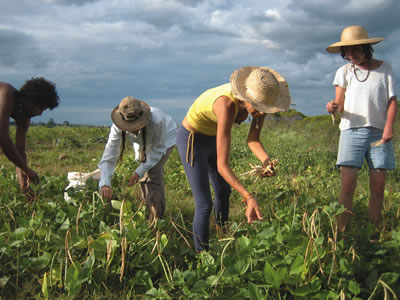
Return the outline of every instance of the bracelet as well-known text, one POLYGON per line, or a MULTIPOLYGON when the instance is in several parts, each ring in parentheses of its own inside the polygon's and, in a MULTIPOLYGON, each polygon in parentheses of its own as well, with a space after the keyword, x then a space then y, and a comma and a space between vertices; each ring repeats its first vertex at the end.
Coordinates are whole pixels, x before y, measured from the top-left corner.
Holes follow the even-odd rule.
POLYGON ((250 193, 247 193, 245 197, 243 197, 241 202, 247 202, 249 199, 254 198, 252 199, 256 198, 250 193))

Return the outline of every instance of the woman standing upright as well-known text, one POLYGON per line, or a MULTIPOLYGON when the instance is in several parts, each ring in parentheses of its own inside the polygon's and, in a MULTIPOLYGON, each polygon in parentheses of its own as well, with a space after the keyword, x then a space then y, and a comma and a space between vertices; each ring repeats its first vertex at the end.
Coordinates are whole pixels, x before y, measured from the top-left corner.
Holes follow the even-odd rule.
POLYGON ((201 94, 191 106, 178 131, 177 140, 177 146, 195 201, 195 211, 193 223, 193 232, 196 251, 208 250, 209 234, 209 224, 213 203, 209 183, 211 181, 215 194, 214 208, 217 225, 223 225, 228 218, 231 187, 241 194, 247 205, 246 216, 249 223, 262 218, 257 201, 254 196, 246 189, 233 172, 230 166, 231 132, 234 122, 239 124, 247 119, 248 115, 253 116, 247 140, 249 148, 263 164, 267 164, 270 159, 263 146, 260 139, 265 113, 269 113, 287 110, 290 104, 290 98, 288 86, 284 78, 274 70, 264 67, 253 67, 247 66, 232 72, 229 83, 210 89, 201 94))
POLYGON ((397 111, 397 98, 394 75, 390 64, 381 60, 373 59, 373 49, 371 45, 381 42, 384 38, 369 38, 366 29, 361 26, 348 26, 342 32, 340 41, 329 46, 326 50, 331 53, 338 53, 349 62, 338 69, 333 82, 336 96, 333 103, 328 103, 326 107, 329 113, 342 112, 340 126, 341 132, 338 151, 337 164, 341 171, 341 188, 338 201, 348 210, 338 217, 339 232, 344 232, 349 221, 351 214, 354 193, 356 188, 358 172, 366 158, 370 172, 370 186, 369 217, 375 224, 379 222, 383 203, 386 171, 395 168, 395 160, 393 146, 391 140, 393 136, 393 127, 397 111))

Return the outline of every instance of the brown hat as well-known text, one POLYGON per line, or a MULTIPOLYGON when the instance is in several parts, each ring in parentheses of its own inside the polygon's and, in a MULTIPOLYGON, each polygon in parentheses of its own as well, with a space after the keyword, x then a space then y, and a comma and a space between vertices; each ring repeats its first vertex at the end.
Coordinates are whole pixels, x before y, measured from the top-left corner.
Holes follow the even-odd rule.
POLYGON ((345 46, 350 46, 364 44, 376 44, 385 39, 383 38, 368 38, 368 33, 365 28, 361 26, 353 25, 354 26, 349 26, 345 28, 342 32, 341 37, 341 41, 335 43, 328 46, 326 50, 331 53, 340 53, 340 47, 345 46))
POLYGON ((133 97, 127 97, 123 98, 119 105, 114 108, 111 114, 111 118, 114 124, 120 129, 124 131, 129 131, 131 132, 136 131, 144 127, 148 124, 150 115, 150 106, 144 102, 133 97))
POLYGON ((265 67, 246 66, 232 72, 230 80, 232 91, 235 97, 243 101, 248 102, 254 106, 259 111, 267 113, 272 113, 289 110, 291 101, 290 94, 287 82, 280 74, 271 68, 265 67))

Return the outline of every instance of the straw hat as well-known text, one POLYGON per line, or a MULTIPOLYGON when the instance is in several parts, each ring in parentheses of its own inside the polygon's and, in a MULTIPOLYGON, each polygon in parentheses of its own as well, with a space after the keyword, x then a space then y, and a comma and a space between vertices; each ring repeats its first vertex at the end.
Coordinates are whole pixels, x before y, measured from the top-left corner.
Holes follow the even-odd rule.
POLYGON ((328 46, 326 50, 331 53, 340 53, 340 47, 345 46, 350 46, 364 44, 376 44, 385 39, 383 38, 368 38, 368 34, 367 30, 363 27, 354 25, 355 26, 349 26, 345 28, 342 32, 341 37, 341 41, 335 43, 328 46))
POLYGON ((136 131, 144 127, 148 124, 150 115, 150 106, 144 102, 133 97, 127 97, 123 98, 119 105, 114 108, 111 114, 111 118, 114 124, 119 128, 124 131, 129 131, 131 132, 136 131))
POLYGON ((286 80, 277 72, 271 68, 265 67, 246 66, 232 72, 230 80, 232 91, 235 97, 243 101, 248 102, 254 106, 259 112, 272 113, 288 110, 291 102, 289 89, 286 80))

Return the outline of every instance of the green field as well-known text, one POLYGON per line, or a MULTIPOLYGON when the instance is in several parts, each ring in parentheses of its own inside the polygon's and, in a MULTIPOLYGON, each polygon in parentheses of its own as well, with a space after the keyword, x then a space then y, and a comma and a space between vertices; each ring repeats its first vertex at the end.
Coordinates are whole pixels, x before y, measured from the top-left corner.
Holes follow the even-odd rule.
MULTIPOLYGON (((340 185, 340 174, 335 165, 339 129, 333 125, 329 116, 305 117, 302 121, 269 121, 264 125, 262 140, 271 158, 279 160, 277 177, 259 179, 243 176, 239 177, 258 200, 264 217, 263 221, 248 226, 244 216, 244 208, 238 193, 233 192, 231 198, 230 220, 224 231, 217 234, 213 221, 211 225, 210 251, 197 254, 193 250, 191 228, 194 206, 192 195, 176 150, 172 154, 166 166, 167 217, 154 223, 148 223, 138 187, 128 188, 123 182, 136 167, 132 151, 126 151, 124 162, 118 166, 113 181, 116 199, 106 204, 99 195, 96 182, 90 181, 85 190, 70 191, 70 200, 64 201, 64 190, 68 184, 67 173, 72 171, 89 172, 96 169, 107 139, 109 129, 104 127, 62 126, 32 126, 28 135, 28 157, 31 167, 40 174, 41 182, 35 187, 36 200, 30 204, 19 192, 14 166, 0 154, 0 294, 1 299, 228 299, 396 299, 400 294, 400 184, 400 169, 388 172, 382 222, 378 229, 368 222, 367 209, 369 196, 368 171, 365 165, 359 173, 359 179, 354 201, 354 215, 350 229, 341 241, 336 239, 336 215, 344 210, 336 203, 340 185)), ((259 163, 246 146, 247 123, 233 129, 231 165, 238 176, 259 163)), ((400 131, 397 123, 394 140, 397 160, 400 160, 400 131)))

